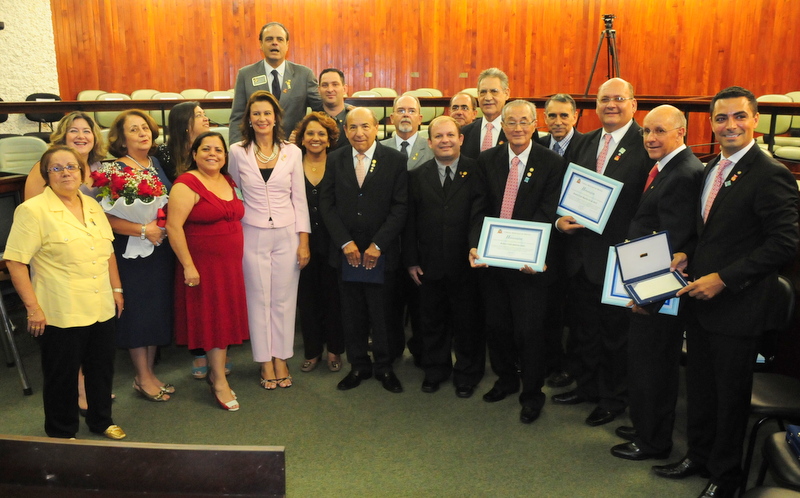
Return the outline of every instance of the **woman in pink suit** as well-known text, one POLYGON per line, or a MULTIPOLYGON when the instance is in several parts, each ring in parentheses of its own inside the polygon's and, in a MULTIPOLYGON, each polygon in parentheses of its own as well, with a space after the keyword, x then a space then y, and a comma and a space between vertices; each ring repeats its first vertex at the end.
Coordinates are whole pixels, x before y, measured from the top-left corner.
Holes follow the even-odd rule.
POLYGON ((244 235, 244 252, 243 263, 251 340, 254 361, 261 363, 261 386, 268 390, 291 387, 292 380, 286 361, 293 353, 298 284, 301 269, 308 263, 310 256, 308 238, 310 226, 305 189, 301 149, 283 140, 281 128, 282 110, 273 95, 265 91, 257 91, 249 98, 241 125, 243 140, 231 146, 229 170, 235 182, 241 189, 245 206, 245 214, 242 220, 244 235))

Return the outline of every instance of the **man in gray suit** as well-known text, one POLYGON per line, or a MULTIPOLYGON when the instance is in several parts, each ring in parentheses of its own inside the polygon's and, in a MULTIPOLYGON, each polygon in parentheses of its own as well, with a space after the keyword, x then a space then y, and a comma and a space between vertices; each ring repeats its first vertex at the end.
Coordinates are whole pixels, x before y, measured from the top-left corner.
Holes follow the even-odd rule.
POLYGON ((237 76, 230 120, 230 143, 238 142, 242 138, 240 127, 247 102, 251 94, 258 90, 265 90, 275 94, 284 113, 282 126, 285 138, 289 136, 299 121, 305 116, 307 107, 311 107, 314 111, 322 111, 322 106, 317 81, 312 71, 307 67, 287 61, 286 56, 289 46, 289 34, 285 26, 277 22, 270 22, 263 26, 259 34, 260 47, 265 59, 240 69, 237 76))
POLYGON ((426 140, 420 138, 418 132, 422 119, 420 103, 416 96, 404 95, 395 98, 391 120, 396 130, 394 136, 380 142, 381 144, 400 151, 407 156, 407 169, 411 170, 433 158, 433 151, 429 148, 426 140))

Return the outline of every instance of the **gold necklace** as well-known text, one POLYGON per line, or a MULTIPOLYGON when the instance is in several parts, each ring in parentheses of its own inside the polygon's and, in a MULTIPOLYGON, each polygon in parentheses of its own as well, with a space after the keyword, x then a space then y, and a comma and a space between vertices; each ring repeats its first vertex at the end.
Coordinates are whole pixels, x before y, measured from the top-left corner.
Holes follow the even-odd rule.
POLYGON ((267 163, 273 160, 277 157, 278 151, 279 150, 275 144, 273 144, 273 150, 271 155, 267 156, 261 152, 260 148, 256 143, 256 154, 257 158, 261 160, 263 163, 267 163))

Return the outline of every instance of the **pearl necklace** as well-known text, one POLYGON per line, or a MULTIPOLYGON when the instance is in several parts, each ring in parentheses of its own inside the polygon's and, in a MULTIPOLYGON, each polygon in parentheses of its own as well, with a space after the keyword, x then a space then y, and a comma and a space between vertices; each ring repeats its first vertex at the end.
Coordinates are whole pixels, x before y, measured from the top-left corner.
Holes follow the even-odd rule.
POLYGON ((273 145, 273 150, 271 155, 267 156, 261 152, 260 146, 256 145, 256 154, 257 158, 261 160, 263 163, 267 163, 273 160, 277 157, 279 149, 274 143, 273 145))
POLYGON ((126 155, 126 157, 133 161, 135 163, 143 170, 147 171, 151 169, 152 167, 152 159, 149 155, 148 158, 148 167, 145 167, 134 158, 130 155, 126 155))

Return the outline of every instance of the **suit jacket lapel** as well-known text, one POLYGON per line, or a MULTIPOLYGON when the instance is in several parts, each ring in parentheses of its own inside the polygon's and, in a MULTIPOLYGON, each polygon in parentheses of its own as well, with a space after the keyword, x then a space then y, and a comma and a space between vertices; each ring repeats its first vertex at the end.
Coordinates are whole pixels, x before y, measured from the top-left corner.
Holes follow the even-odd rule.
POLYGON ((372 159, 369 163, 365 165, 366 169, 366 176, 362 188, 363 188, 370 182, 373 177, 375 172, 379 166, 380 162, 384 155, 381 149, 383 146, 378 142, 372 159))
MULTIPOLYGON (((754 145, 747 154, 736 163, 724 180, 722 185, 715 198, 708 215, 707 221, 711 219, 720 205, 725 202, 725 199, 737 184, 749 171, 752 166, 752 162, 754 157, 754 153, 762 153, 758 145, 754 145)), ((708 166, 705 178, 707 179, 712 167, 708 166)), ((714 164, 718 164, 720 157, 719 155, 714 164)), ((701 217, 703 208, 705 206, 701 206, 701 217)))
POLYGON ((439 174, 438 166, 435 161, 434 161, 427 170, 423 172, 423 180, 425 183, 434 193, 444 199, 444 193, 443 188, 439 174))
POLYGON ((292 80, 294 72, 292 64, 287 60, 285 67, 284 75, 283 79, 282 88, 281 86, 282 93, 281 97, 291 91, 292 80))
POLYGON ((615 148, 613 152, 609 151, 610 153, 604 174, 605 176, 614 177, 612 176, 620 166, 620 162, 623 158, 632 141, 637 139, 642 140, 638 135, 638 125, 634 122, 615 148))

